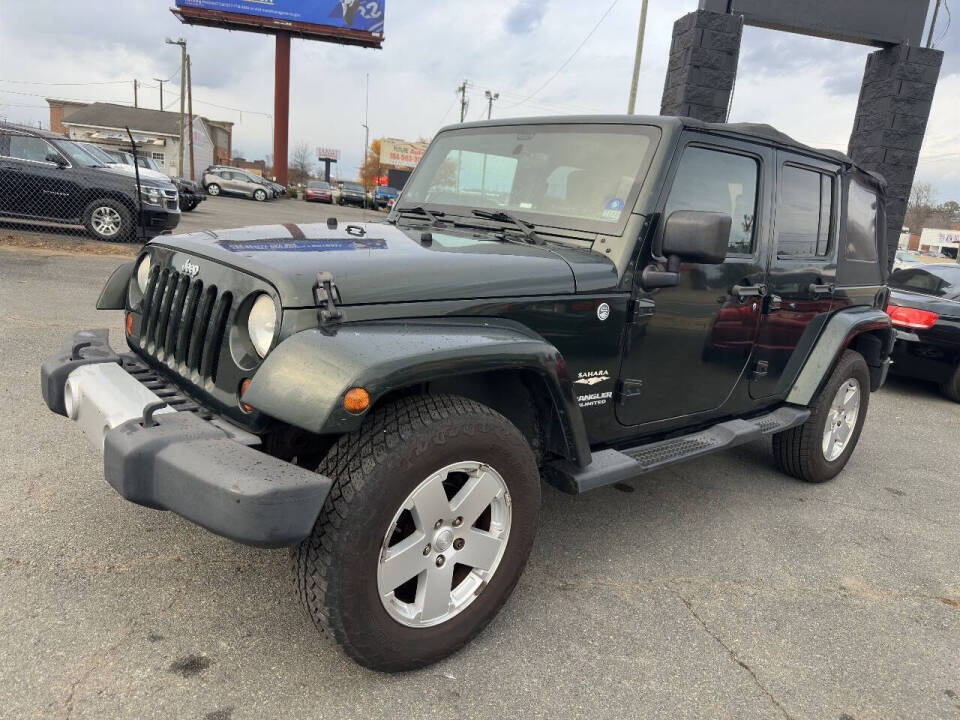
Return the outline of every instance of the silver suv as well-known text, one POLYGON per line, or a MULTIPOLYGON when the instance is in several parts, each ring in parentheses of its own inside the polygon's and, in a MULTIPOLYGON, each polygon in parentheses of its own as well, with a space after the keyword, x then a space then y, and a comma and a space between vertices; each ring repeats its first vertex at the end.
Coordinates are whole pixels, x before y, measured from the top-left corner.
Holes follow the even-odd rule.
POLYGON ((244 196, 259 201, 264 201, 275 196, 271 187, 262 179, 252 174, 236 168, 225 168, 221 167, 208 169, 203 178, 203 187, 210 196, 217 196, 223 194, 244 196))

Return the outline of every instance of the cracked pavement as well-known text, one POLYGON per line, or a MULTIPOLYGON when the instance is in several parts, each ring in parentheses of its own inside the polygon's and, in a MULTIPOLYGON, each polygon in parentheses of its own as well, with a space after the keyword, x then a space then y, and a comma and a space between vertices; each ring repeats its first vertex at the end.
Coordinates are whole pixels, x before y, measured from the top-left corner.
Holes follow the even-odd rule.
POLYGON ((574 498, 545 487, 538 540, 517 591, 488 629, 462 652, 431 668, 395 677, 366 671, 349 661, 300 614, 290 590, 286 551, 262 551, 233 544, 173 516, 128 504, 103 482, 101 460, 71 422, 47 412, 39 394, 39 364, 75 328, 109 326, 119 339, 121 315, 93 309, 103 281, 122 260, 0 249, 0 554, 0 718, 276 718, 510 717, 821 718, 960 717, 960 407, 942 399, 931 385, 895 379, 873 398, 859 447, 843 475, 824 486, 805 485, 776 473, 767 441, 749 445, 574 498))

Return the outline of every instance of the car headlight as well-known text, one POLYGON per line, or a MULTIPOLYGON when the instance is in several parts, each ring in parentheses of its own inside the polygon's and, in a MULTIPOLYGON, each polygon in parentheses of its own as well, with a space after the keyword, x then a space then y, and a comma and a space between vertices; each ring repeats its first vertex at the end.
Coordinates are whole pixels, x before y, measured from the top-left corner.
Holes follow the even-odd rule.
POLYGON ((162 204, 163 198, 163 193, 159 188, 149 187, 141 187, 141 197, 145 203, 153 205, 158 205, 162 204))
POLYGON ((260 294, 251 307, 248 317, 247 328, 250 339, 255 349, 261 358, 266 356, 270 349, 275 337, 278 311, 274 300, 268 294, 260 294))
POLYGON ((137 266, 136 271, 136 277, 137 285, 141 293, 145 293, 147 288, 151 266, 150 256, 146 255, 141 260, 137 266))

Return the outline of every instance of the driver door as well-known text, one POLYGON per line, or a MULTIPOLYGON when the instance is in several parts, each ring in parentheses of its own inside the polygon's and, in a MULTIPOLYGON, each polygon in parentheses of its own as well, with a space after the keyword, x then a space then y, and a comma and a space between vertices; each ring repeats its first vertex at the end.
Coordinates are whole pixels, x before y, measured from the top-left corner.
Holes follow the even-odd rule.
MULTIPOLYGON (((634 294, 634 311, 628 329, 617 397, 617 418, 623 425, 640 425, 680 418, 688 425, 692 416, 717 414, 742 380, 757 338, 765 273, 762 259, 760 229, 765 228, 771 200, 763 182, 773 167, 773 152, 765 148, 733 141, 715 144, 706 136, 689 133, 683 138, 659 205, 659 220, 646 245, 659 249, 664 225, 672 212, 683 210, 721 212, 732 216, 727 258, 719 265, 682 262, 677 286, 647 291, 638 286, 634 294)), ((640 271, 651 262, 651 247, 642 248, 640 271)))

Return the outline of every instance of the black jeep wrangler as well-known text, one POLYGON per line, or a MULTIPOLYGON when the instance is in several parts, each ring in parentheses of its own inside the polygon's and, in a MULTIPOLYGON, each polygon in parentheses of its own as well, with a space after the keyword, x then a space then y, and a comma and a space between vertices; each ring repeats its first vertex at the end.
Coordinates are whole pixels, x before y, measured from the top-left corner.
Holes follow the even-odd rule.
POLYGON ((290 546, 295 593, 317 627, 328 628, 347 654, 368 667, 400 671, 433 662, 464 645, 491 620, 520 577, 536 532, 542 478, 568 493, 582 492, 770 435, 781 470, 806 482, 826 482, 843 469, 857 445, 871 395, 884 381, 894 340, 887 305, 883 182, 839 154, 806 147, 764 125, 716 125, 670 117, 592 117, 495 121, 451 127, 439 132, 385 224, 288 224, 158 238, 108 280, 97 307, 125 311, 126 352, 111 350, 105 330, 78 331, 42 367, 42 391, 49 408, 78 422, 104 456, 105 478, 125 499, 176 513, 222 536, 260 547, 290 546))

